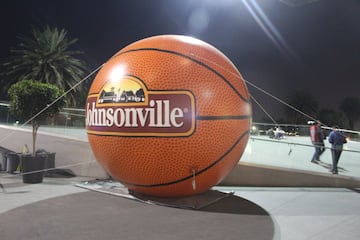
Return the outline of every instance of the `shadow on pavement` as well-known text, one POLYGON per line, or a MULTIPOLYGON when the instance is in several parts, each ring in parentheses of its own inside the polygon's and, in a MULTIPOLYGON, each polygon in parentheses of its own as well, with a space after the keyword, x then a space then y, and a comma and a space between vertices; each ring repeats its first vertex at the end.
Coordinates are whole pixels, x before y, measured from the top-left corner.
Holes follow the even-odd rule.
POLYGON ((186 209, 161 206, 154 204, 149 204, 139 201, 93 191, 88 191, 45 200, 20 207, 1 214, 0 221, 0 238, 9 240, 16 239, 89 239, 104 239, 182 239, 204 239, 208 240, 229 239, 273 239, 274 233, 274 222, 267 212, 259 206, 238 196, 232 195, 220 199, 199 209, 186 209))

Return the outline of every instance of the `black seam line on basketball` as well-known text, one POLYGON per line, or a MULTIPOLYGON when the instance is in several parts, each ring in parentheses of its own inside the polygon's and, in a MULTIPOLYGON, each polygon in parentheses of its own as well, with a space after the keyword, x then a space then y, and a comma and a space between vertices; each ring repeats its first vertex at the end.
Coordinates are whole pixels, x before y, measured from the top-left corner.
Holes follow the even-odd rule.
POLYGON ((237 120, 250 119, 251 117, 251 115, 240 115, 236 116, 237 115, 233 116, 198 116, 197 115, 196 120, 202 121, 200 120, 237 120))
POLYGON ((126 185, 126 184, 138 187, 155 187, 168 186, 174 184, 179 183, 186 180, 190 179, 203 173, 214 166, 220 162, 237 146, 244 137, 250 133, 249 129, 248 131, 245 131, 237 140, 221 157, 205 168, 195 173, 195 175, 192 175, 192 174, 186 177, 173 181, 164 183, 154 184, 139 184, 123 181, 119 179, 119 181, 126 185))
POLYGON ((244 102, 249 103, 250 103, 250 99, 248 99, 241 95, 231 84, 225 77, 209 66, 202 62, 184 54, 169 50, 154 48, 139 48, 137 49, 133 49, 114 55, 112 58, 126 53, 140 51, 156 51, 173 54, 176 55, 186 58, 206 68, 218 76, 232 88, 233 90, 244 102))

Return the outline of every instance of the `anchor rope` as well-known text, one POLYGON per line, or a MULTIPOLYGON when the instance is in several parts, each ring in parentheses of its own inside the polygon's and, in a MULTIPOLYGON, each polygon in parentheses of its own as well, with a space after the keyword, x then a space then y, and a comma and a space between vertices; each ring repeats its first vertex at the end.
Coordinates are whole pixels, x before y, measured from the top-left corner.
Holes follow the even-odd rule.
MULTIPOLYGON (((38 116, 45 111, 62 98, 93 75, 100 69, 104 66, 105 62, 97 67, 92 71, 85 77, 75 84, 68 90, 51 103, 49 104, 32 117, 19 126, 22 128, 38 116)), ((272 98, 278 102, 286 106, 302 115, 307 117, 312 120, 316 120, 316 118, 302 111, 281 99, 277 97, 265 90, 244 78, 243 77, 244 82, 255 89, 272 98)), ((198 59, 201 59, 211 63, 216 66, 222 69, 236 78, 240 79, 238 72, 232 72, 228 70, 216 63, 208 59, 203 58, 199 56, 195 55, 198 59)), ((252 94, 250 97, 261 109, 273 122, 276 126, 280 126, 279 125, 266 109, 258 102, 252 94)), ((17 130, 13 130, 13 131, 1 139, 0 138, 0 143, 1 143, 14 134, 17 130)), ((284 143, 297 145, 308 146, 313 146, 311 145, 303 144, 287 142, 282 142, 284 143)), ((349 130, 345 129, 341 129, 342 131, 347 132, 356 133, 360 133, 359 131, 349 130)), ((251 137, 254 140, 270 141, 275 142, 280 142, 278 141, 268 140, 262 139, 258 139, 251 137)), ((359 151, 353 150, 344 149, 344 151, 354 152, 359 153, 359 151)), ((331 128, 322 123, 323 124, 322 128, 331 129, 331 128)), ((84 162, 79 163, 81 164, 85 164, 90 162, 88 161, 84 162)), ((67 166, 74 166, 78 164, 72 165, 64 165, 67 166)), ((46 171, 50 169, 46 169, 41 171, 46 171)), ((63 166, 59 166, 58 168, 65 167, 63 166)), ((190 54, 194 55, 193 53, 190 54)))

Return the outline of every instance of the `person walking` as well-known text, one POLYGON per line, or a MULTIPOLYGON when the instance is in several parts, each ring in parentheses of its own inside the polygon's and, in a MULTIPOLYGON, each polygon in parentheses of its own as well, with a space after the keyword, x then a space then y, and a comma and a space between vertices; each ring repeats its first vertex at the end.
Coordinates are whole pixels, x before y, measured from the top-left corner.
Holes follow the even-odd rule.
POLYGON ((332 166, 330 170, 333 174, 338 174, 338 167, 337 167, 343 148, 343 144, 347 143, 346 137, 338 128, 338 126, 334 126, 332 131, 330 132, 328 140, 331 145, 332 162, 332 166))
POLYGON ((314 163, 318 163, 320 160, 320 156, 322 155, 325 150, 324 140, 325 136, 321 128, 321 123, 318 121, 314 121, 316 122, 312 122, 312 126, 310 128, 310 138, 312 143, 315 148, 315 151, 312 158, 311 162, 314 163))

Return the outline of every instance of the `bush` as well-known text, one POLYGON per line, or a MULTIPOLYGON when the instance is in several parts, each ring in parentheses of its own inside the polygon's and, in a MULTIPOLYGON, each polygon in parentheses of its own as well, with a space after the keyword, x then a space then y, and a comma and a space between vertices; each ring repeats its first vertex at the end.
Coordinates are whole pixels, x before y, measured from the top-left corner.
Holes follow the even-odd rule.
POLYGON ((9 111, 19 120, 24 123, 31 123, 33 131, 33 154, 35 154, 35 149, 36 137, 37 131, 40 125, 40 121, 52 116, 60 111, 65 104, 64 98, 60 98, 64 92, 55 85, 48 83, 42 83, 39 81, 27 80, 23 80, 14 84, 10 87, 8 91, 10 98, 10 106, 9 111))

